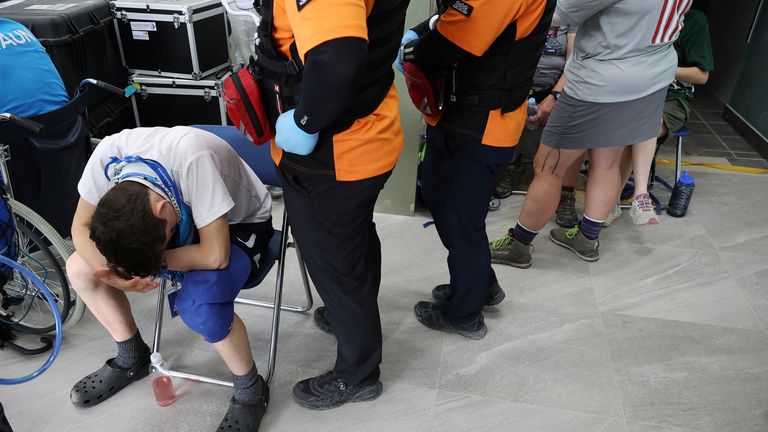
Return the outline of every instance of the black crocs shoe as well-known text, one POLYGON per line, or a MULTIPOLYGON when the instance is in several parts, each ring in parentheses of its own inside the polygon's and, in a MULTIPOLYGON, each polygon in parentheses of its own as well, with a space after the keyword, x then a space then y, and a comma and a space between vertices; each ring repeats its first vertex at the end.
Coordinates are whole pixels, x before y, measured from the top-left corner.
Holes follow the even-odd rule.
POLYGON ((258 432, 263 417, 266 411, 269 401, 269 388, 263 378, 259 376, 256 384, 261 386, 260 396, 255 402, 246 404, 236 402, 232 397, 228 409, 217 430, 220 432, 258 432))
POLYGON ((82 379, 71 389, 70 398, 73 405, 80 407, 88 407, 96 405, 106 400, 134 381, 137 381, 149 375, 150 369, 150 358, 148 353, 146 357, 138 361, 134 366, 129 369, 120 369, 112 366, 113 359, 108 360, 100 369, 88 375, 82 379))
POLYGON ((482 313, 472 322, 467 324, 453 324, 446 320, 441 311, 439 303, 422 301, 417 303, 414 308, 417 320, 426 327, 436 330, 458 334, 472 340, 479 340, 486 336, 487 330, 482 313))
POLYGON ((323 306, 316 308, 313 315, 316 327, 322 331, 328 334, 333 334, 333 332, 330 321, 328 317, 327 309, 323 306))
MULTIPOLYGON (((484 305, 487 306, 495 306, 502 302, 505 297, 505 293, 498 283, 497 281, 488 289, 484 305)), ((449 284, 441 284, 432 289, 432 297, 438 302, 444 302, 449 300, 452 295, 451 289, 449 284)))
POLYGON ((349 385, 331 371, 321 375, 298 382, 293 388, 293 398, 296 403, 305 408, 316 410, 324 410, 338 407, 347 403, 371 401, 379 397, 383 390, 383 384, 378 380, 368 383, 364 382, 356 385, 349 385))

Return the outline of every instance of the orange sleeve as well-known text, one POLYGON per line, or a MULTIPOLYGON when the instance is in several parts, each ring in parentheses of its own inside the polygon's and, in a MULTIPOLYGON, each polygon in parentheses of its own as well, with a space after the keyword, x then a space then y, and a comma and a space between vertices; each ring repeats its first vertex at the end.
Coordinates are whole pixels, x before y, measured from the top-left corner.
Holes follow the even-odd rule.
POLYGON ((447 11, 441 15, 437 27, 439 33, 464 50, 476 56, 482 56, 492 44, 511 22, 516 20, 526 6, 527 0, 457 0, 452 2, 447 11))
POLYGON ((373 0, 308 0, 299 11, 298 4, 300 0, 277 0, 284 1, 288 19, 296 42, 296 46, 303 61, 307 52, 319 45, 330 40, 347 37, 361 38, 367 41, 367 27, 366 22, 369 9, 368 4, 373 5, 373 0))

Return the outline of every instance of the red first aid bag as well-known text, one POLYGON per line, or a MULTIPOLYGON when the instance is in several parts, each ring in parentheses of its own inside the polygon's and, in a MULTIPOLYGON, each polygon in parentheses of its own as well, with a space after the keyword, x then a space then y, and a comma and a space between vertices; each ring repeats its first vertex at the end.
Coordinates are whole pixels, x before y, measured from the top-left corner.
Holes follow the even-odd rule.
POLYGON ((223 84, 223 93, 228 116, 235 126, 255 144, 261 145, 273 139, 274 134, 262 103, 261 92, 259 87, 248 67, 244 67, 238 72, 227 77, 223 84))
POLYGON ((404 77, 407 87, 409 95, 413 103, 419 111, 428 116, 435 117, 441 112, 443 108, 442 79, 429 79, 415 64, 406 61, 403 64, 404 77))

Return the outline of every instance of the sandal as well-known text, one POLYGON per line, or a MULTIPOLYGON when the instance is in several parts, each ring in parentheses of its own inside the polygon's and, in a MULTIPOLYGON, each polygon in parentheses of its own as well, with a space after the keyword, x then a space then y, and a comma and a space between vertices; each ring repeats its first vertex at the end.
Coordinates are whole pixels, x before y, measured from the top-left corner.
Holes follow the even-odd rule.
POLYGON ((108 360, 100 369, 88 375, 79 381, 72 389, 70 395, 71 402, 76 406, 81 407, 87 407, 96 405, 104 401, 112 396, 132 382, 137 381, 149 375, 150 369, 150 359, 148 354, 147 357, 139 361, 130 369, 119 369, 111 366, 112 359, 108 360))
POLYGON ((269 400, 269 389, 262 377, 259 377, 262 397, 258 399, 255 403, 243 404, 235 402, 234 397, 231 399, 228 410, 216 431, 239 432, 258 432, 261 421, 266 411, 269 400))

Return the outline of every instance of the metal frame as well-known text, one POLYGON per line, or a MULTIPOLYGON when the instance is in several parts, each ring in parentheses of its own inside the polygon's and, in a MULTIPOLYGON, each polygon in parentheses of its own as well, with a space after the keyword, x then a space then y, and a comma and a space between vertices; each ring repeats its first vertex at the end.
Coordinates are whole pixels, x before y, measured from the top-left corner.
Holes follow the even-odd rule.
MULTIPOLYGON (((274 375, 276 360, 280 315, 282 310, 302 313, 310 310, 314 304, 305 265, 298 248, 295 243, 288 240, 290 228, 287 212, 283 213, 281 246, 277 264, 277 275, 276 279, 274 301, 269 302, 245 299, 239 297, 235 299, 235 303, 244 305, 271 308, 273 312, 272 324, 266 381, 270 382, 274 375), (306 298, 306 305, 282 305, 286 254, 288 247, 293 247, 296 251, 306 298)), ((174 370, 166 366, 162 361, 153 364, 154 370, 164 375, 224 386, 232 386, 232 382, 201 375, 187 373, 174 370)), ((153 353, 160 353, 161 337, 165 303, 166 291, 168 287, 168 280, 164 279, 158 291, 158 299, 156 309, 156 320, 153 345, 153 353)))
POLYGON ((216 4, 219 0, 212 0, 186 5, 152 5, 153 9, 179 13, 168 14, 133 12, 126 12, 125 9, 141 9, 146 7, 147 3, 134 3, 118 1, 112 1, 113 15, 115 16, 114 25, 118 41, 118 45, 123 65, 127 68, 129 73, 134 73, 164 77, 183 78, 195 80, 199 80, 227 66, 228 61, 205 71, 201 71, 195 37, 194 23, 221 14, 225 27, 225 31, 228 32, 228 27, 223 6, 195 14, 195 8, 201 8, 216 4), (178 28, 181 24, 187 25, 188 45, 190 50, 192 73, 166 72, 156 70, 132 69, 127 64, 124 48, 121 39, 119 20, 130 20, 164 22, 175 22, 178 28))
POLYGON ((141 90, 131 96, 131 101, 134 117, 137 127, 141 126, 138 108, 136 101, 136 97, 144 97, 144 95, 158 94, 169 95, 194 96, 206 97, 206 91, 209 92, 208 96, 217 98, 219 102, 220 125, 227 125, 226 104, 222 96, 223 81, 231 74, 227 73, 219 79, 213 80, 181 80, 168 77, 134 75, 129 78, 130 83, 136 83, 141 86, 141 90), (177 85, 183 88, 176 88, 177 85))

